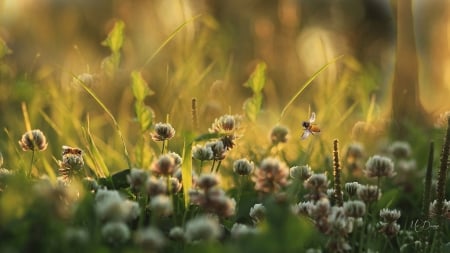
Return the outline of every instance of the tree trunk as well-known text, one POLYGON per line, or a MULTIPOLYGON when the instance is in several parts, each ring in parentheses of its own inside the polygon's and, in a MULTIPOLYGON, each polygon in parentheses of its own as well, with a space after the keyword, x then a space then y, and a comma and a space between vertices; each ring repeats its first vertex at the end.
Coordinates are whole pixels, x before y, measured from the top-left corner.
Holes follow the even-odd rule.
POLYGON ((408 126, 412 124, 420 126, 426 124, 425 116, 425 112, 420 101, 419 90, 419 78, 418 59, 414 31, 412 8, 412 0, 396 0, 397 22, 397 29, 396 58, 394 78, 392 92, 392 118, 393 116, 392 127, 393 133, 395 137, 402 139, 408 136, 408 126))

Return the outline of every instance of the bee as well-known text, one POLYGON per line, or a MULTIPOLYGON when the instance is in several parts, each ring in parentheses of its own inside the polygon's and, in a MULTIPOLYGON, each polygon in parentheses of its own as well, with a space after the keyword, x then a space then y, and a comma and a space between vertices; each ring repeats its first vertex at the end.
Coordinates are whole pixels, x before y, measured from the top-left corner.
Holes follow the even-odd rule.
POLYGON ((63 145, 62 148, 62 156, 64 156, 68 154, 72 154, 81 156, 83 153, 83 151, 82 150, 78 148, 74 148, 69 146, 63 145))
POLYGON ((320 132, 320 128, 315 124, 312 123, 314 122, 316 117, 315 112, 312 112, 309 120, 307 121, 303 121, 302 126, 304 130, 303 135, 302 133, 301 139, 306 139, 309 135, 313 135, 320 132))

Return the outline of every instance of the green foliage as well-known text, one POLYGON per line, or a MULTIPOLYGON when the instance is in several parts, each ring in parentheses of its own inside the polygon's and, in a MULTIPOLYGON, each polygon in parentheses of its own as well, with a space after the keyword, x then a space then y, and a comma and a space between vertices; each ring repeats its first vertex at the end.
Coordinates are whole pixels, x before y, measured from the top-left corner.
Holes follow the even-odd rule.
POLYGON ((262 91, 266 82, 266 71, 267 65, 263 62, 258 64, 248 80, 243 86, 252 88, 253 96, 245 101, 243 106, 245 114, 252 122, 255 122, 258 115, 261 109, 263 96, 262 95, 262 91))

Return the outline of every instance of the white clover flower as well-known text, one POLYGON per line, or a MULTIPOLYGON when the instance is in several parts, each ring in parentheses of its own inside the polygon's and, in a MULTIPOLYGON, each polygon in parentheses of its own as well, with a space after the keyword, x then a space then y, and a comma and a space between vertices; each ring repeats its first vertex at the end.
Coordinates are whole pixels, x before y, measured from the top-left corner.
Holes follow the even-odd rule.
POLYGON ((206 241, 218 239, 221 234, 221 228, 218 220, 208 216, 198 216, 188 221, 186 225, 186 232, 185 230, 186 237, 189 242, 206 241))
POLYGON ((145 250, 158 250, 162 249, 165 245, 166 243, 166 239, 162 233, 159 229, 153 227, 149 227, 149 228, 142 229, 137 231, 134 240, 135 238, 135 243, 145 250))
POLYGON ((102 236, 105 240, 106 241, 111 244, 120 244, 124 243, 129 240, 130 236, 130 231, 126 224, 122 222, 108 222, 102 227, 101 232, 102 236))

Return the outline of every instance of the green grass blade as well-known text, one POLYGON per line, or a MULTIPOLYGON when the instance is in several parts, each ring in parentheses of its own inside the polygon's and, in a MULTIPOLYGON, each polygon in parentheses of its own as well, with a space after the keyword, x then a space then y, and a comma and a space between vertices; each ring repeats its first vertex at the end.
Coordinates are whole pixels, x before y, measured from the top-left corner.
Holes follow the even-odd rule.
POLYGON ((85 134, 85 138, 88 143, 89 147, 88 150, 95 165, 95 171, 97 175, 97 177, 105 177, 110 175, 109 170, 106 165, 97 147, 93 138, 92 134, 90 132, 89 119, 88 117, 87 129, 83 128, 83 133, 85 134))
POLYGON ((198 15, 186 21, 176 28, 160 46, 151 56, 147 58, 145 62, 142 66, 141 69, 143 68, 153 60, 159 53, 175 36, 188 24, 194 21, 202 15, 198 15))
POLYGON ((123 147, 124 151, 124 155, 126 159, 129 169, 133 168, 132 167, 131 162, 129 155, 124 138, 120 129, 120 127, 118 123, 113 115, 106 106, 95 94, 92 90, 88 88, 84 82, 76 76, 72 74, 73 77, 77 79, 82 87, 100 106, 107 114, 111 119, 121 140, 123 147))
POLYGON ((189 141, 188 141, 186 145, 186 139, 183 146, 183 152, 182 157, 183 155, 182 172, 182 181, 185 206, 187 208, 190 202, 189 195, 189 191, 192 187, 192 148, 193 142, 189 141))
POLYGON ((335 58, 334 59, 323 66, 310 77, 304 84, 301 88, 291 99, 286 105, 281 112, 279 122, 282 119, 286 112, 286 111, 289 107, 302 93, 312 82, 315 78, 331 65, 333 64, 342 57, 342 55, 335 58))

